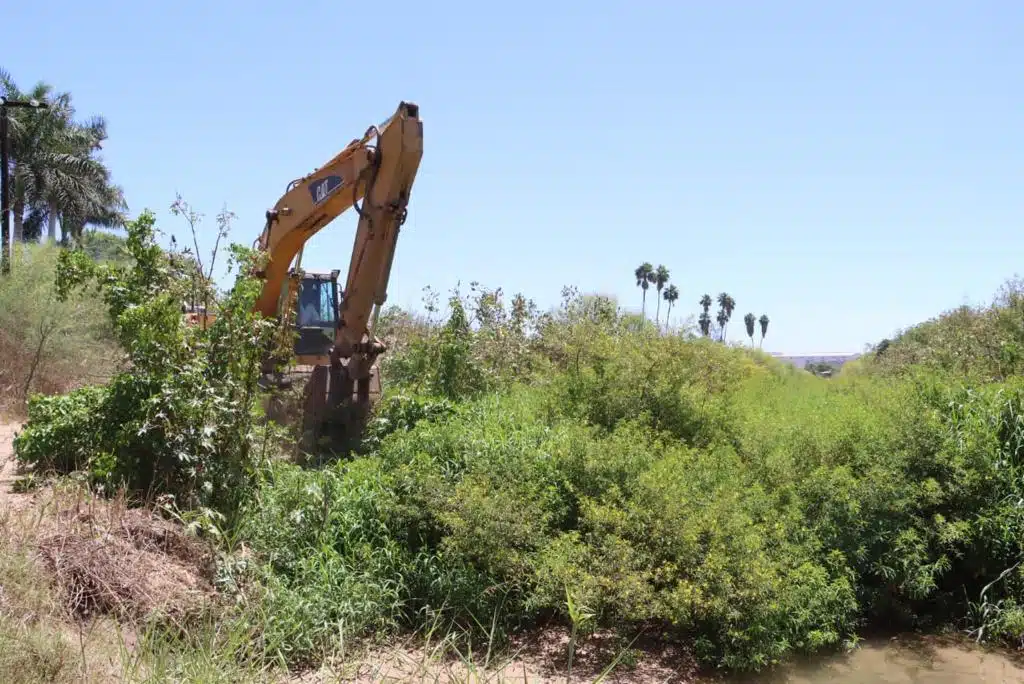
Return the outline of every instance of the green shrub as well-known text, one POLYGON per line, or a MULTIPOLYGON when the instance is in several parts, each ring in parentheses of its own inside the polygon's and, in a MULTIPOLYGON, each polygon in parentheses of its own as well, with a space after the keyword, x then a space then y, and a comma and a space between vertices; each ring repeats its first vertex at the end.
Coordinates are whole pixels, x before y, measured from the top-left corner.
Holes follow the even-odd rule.
POLYGON ((74 468, 87 468, 95 480, 110 487, 123 485, 139 494, 170 494, 182 505, 232 506, 245 491, 253 470, 255 427, 254 416, 260 360, 272 326, 251 311, 260 286, 247 273, 256 255, 236 247, 232 262, 240 268, 237 283, 220 304, 217 320, 207 328, 186 326, 181 315, 181 302, 192 282, 176 268, 174 258, 155 243, 153 214, 145 213, 127 226, 130 263, 98 264, 82 251, 61 252, 56 285, 61 298, 71 297, 79 289, 93 290, 103 300, 118 341, 126 353, 129 367, 102 387, 86 387, 59 397, 34 397, 29 406, 28 422, 13 444, 19 459, 40 469, 64 472, 74 468))
POLYGON ((128 228, 132 267, 100 268, 77 254, 63 259, 60 285, 97 283, 133 371, 62 397, 32 399, 29 424, 15 442, 20 459, 60 471, 86 467, 98 481, 174 493, 194 503, 239 507, 231 534, 256 552, 230 633, 260 635, 238 655, 313 665, 346 638, 442 627, 495 642, 512 630, 559 618, 586 632, 601 624, 631 635, 645 629, 691 645, 702 664, 756 670, 789 657, 851 643, 865 624, 965 627, 980 639, 1024 640, 1024 382, 1015 376, 1021 300, 1010 290, 992 311, 954 314, 908 333, 827 383, 759 353, 679 334, 663 335, 620 311, 611 299, 568 292, 560 309, 540 316, 520 297, 506 310, 499 292, 474 286, 472 297, 452 296, 446 321, 415 320, 390 310, 386 325, 405 331, 384 365, 387 390, 368 426, 360 457, 311 470, 280 462, 257 467, 253 406, 262 339, 271 329, 249 313, 257 288, 244 277, 220 304, 220 319, 208 330, 183 328, 175 299, 189 285, 151 240, 152 218, 145 216, 128 228))
POLYGON ((609 433, 568 420, 544 421, 543 394, 525 390, 460 406, 453 415, 386 436, 376 456, 315 473, 280 467, 260 490, 259 500, 245 517, 246 535, 265 560, 264 578, 273 601, 274 626, 282 614, 290 615, 284 634, 265 627, 281 651, 300 661, 321 654, 342 620, 351 633, 386 627, 422 627, 441 610, 450 623, 471 631, 483 625, 522 626, 552 614, 567 617, 566 589, 608 624, 623 625, 663 622, 682 635, 701 636, 706 660, 736 667, 752 667, 776 661, 792 649, 807 650, 838 643, 852 635, 858 608, 850 573, 840 557, 819 553, 812 536, 799 533, 799 507, 776 508, 768 495, 751 486, 742 463, 729 447, 705 450, 678 446, 641 422, 623 421, 609 433))
POLYGON ((876 345, 875 353, 865 361, 869 370, 885 374, 913 374, 924 369, 941 372, 955 380, 964 379, 973 382, 1000 381, 1024 372, 1024 280, 1012 279, 1006 282, 988 305, 973 306, 963 305, 902 331, 892 339, 886 339, 876 345))
POLYGON ((1016 638, 1024 586, 1018 563, 1024 556, 1019 455, 1024 438, 1021 383, 969 385, 927 365, 893 378, 871 371, 824 381, 758 354, 687 336, 658 336, 620 316, 604 300, 568 297, 563 309, 536 323, 524 342, 541 357, 526 376, 491 367, 485 377, 504 379, 441 393, 439 377, 470 378, 459 364, 480 364, 494 340, 461 323, 457 307, 446 329, 457 342, 453 358, 408 344, 391 363, 436 379, 428 384, 397 372, 368 443, 369 457, 323 471, 274 470, 247 514, 245 535, 264 562, 260 573, 276 614, 290 616, 267 631, 290 660, 315 659, 328 650, 342 622, 348 634, 436 625, 439 616, 458 631, 509 630, 555 618, 572 622, 574 608, 629 634, 655 625, 661 634, 693 644, 702 663, 738 669, 760 669, 790 655, 849 644, 864 623, 926 627, 947 623, 973 626, 988 637, 1016 638))

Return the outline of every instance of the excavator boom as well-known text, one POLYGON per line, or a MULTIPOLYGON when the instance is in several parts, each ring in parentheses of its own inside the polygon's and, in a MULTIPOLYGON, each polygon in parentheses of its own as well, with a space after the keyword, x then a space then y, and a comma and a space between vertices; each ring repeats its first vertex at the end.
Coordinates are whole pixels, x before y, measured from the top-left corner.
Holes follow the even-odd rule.
POLYGON ((355 206, 360 215, 345 285, 339 340, 353 340, 365 331, 373 304, 383 304, 398 230, 402 221, 422 155, 423 130, 418 105, 402 102, 395 114, 378 127, 371 127, 361 139, 355 140, 326 164, 312 173, 289 184, 287 191, 267 214, 267 224, 258 241, 259 247, 267 251, 270 259, 264 273, 265 284, 255 308, 269 318, 278 315, 281 295, 292 261, 309 239, 345 211, 355 206), (360 208, 357 203, 365 198, 364 205, 360 208))

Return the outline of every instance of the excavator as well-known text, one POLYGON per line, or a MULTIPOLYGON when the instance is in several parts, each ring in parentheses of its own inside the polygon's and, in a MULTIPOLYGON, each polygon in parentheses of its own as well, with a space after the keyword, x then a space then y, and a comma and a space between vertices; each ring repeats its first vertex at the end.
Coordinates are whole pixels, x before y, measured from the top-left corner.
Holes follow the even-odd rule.
MULTIPOLYGON (((262 315, 292 326, 296 333, 293 354, 287 373, 279 373, 273 360, 268 359, 263 369, 267 384, 289 387, 296 376, 308 376, 303 395, 302 444, 307 451, 315 445, 327 423, 351 434, 365 418, 380 392, 378 357, 387 349, 374 333, 381 308, 385 303, 399 232, 406 220, 411 191, 422 156, 423 129, 417 104, 403 101, 384 123, 372 127, 318 169, 290 183, 281 197, 267 213, 264 229, 253 246, 265 251, 269 260, 256 274, 264 284, 254 308, 262 315), (308 240, 351 207, 359 216, 344 286, 339 288, 340 271, 312 272, 301 269, 302 252, 308 240)), ((199 317, 210 320, 206 312, 186 312, 192 323, 199 317)))

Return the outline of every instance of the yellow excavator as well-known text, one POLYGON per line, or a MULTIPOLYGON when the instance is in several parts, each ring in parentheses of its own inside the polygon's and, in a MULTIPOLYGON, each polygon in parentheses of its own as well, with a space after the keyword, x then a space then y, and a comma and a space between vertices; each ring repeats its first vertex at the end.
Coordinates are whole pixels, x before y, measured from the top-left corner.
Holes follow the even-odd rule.
MULTIPOLYGON (((294 326, 297 332, 293 361, 286 376, 308 375, 303 398, 303 445, 308 449, 316 442, 327 419, 351 434, 351 425, 364 419, 380 391, 378 357, 386 347, 373 333, 380 310, 385 303, 398 234, 405 221, 412 188, 422 155, 423 131, 418 105, 401 101, 395 113, 379 126, 373 126, 320 168, 288 185, 284 194, 266 214, 265 228, 253 246, 265 251, 269 259, 258 275, 264 283, 255 307, 263 315, 294 326), (349 208, 355 208, 359 218, 344 288, 339 290, 339 271, 310 272, 300 269, 303 249, 308 240, 349 208)), ((270 360, 264 368, 267 378, 273 373, 270 360)), ((275 373, 277 385, 282 383, 282 374, 275 373)))

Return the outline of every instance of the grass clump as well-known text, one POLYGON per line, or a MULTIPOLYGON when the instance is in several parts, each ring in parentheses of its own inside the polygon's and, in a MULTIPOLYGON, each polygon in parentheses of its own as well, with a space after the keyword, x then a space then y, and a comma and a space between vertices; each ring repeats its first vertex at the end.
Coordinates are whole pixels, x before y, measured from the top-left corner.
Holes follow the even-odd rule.
POLYGON ((70 643, 59 634, 54 634, 48 619, 53 619, 58 610, 50 594, 45 575, 24 550, 13 545, 6 536, 0 543, 0 680, 14 683, 48 681, 57 682, 73 682, 78 672, 77 655, 70 643))

